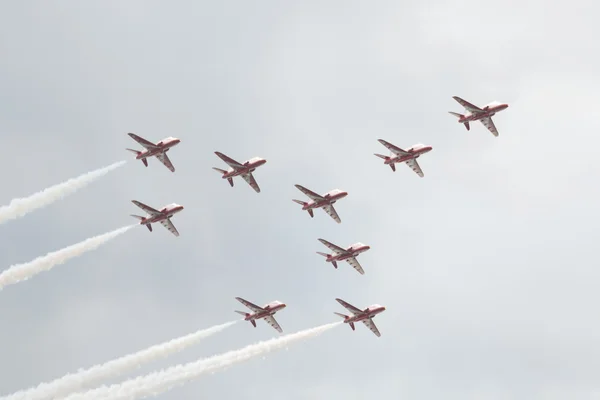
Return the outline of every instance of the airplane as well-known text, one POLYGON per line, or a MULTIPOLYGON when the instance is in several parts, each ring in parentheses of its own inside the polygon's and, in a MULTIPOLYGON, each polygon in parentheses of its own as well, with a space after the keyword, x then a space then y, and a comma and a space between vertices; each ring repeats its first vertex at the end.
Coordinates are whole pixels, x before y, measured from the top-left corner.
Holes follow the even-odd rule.
POLYGON ((482 109, 464 100, 457 96, 453 96, 454 101, 455 100, 464 107, 466 111, 465 115, 450 111, 449 113, 459 118, 458 122, 463 123, 467 130, 470 130, 470 121, 475 121, 479 120, 494 136, 498 137, 499 134, 491 117, 493 117, 496 113, 508 108, 508 104, 504 104, 495 101, 485 105, 482 109))
POLYGON ((321 252, 316 253, 325 257, 326 257, 326 262, 331 262, 337 270, 337 261, 345 261, 359 272, 359 273, 364 275, 364 271, 356 258, 356 256, 370 249, 370 246, 360 243, 355 243, 346 249, 342 248, 323 239, 317 239, 323 244, 333 251, 333 253, 329 254, 321 252))
POLYGON ((263 319, 281 334, 283 331, 273 315, 278 311, 286 307, 286 304, 279 301, 274 301, 262 307, 260 307, 240 297, 234 297, 237 300, 253 311, 253 313, 248 313, 244 311, 235 310, 236 313, 243 315, 245 321, 250 321, 255 328, 256 326, 256 319, 263 319))
POLYGON ((129 136, 135 140, 147 150, 143 151, 140 151, 128 148, 126 150, 136 153, 136 159, 141 159, 146 168, 148 165, 147 157, 156 156, 158 160, 166 166, 172 173, 176 170, 166 153, 173 147, 180 143, 180 139, 171 137, 168 137, 155 144, 132 133, 128 133, 129 136))
POLYGON ((333 205, 335 202, 347 196, 347 192, 337 189, 332 190, 323 195, 320 195, 300 185, 296 184, 295 186, 312 200, 308 202, 293 199, 293 201, 301 205, 302 205, 302 210, 306 210, 313 219, 314 215, 314 209, 321 208, 338 223, 342 222, 333 205))
POLYGON ((344 318, 344 323, 348 323, 353 331, 355 328, 355 323, 361 321, 378 337, 382 336, 372 319, 378 314, 386 310, 386 308, 380 305, 376 304, 370 306, 363 310, 361 310, 338 298, 335 299, 349 311, 354 315, 350 316, 346 315, 340 313, 334 312, 335 314, 344 318))
POLYGON ((132 200, 133 203, 150 215, 148 217, 144 217, 136 215, 131 215, 131 216, 140 220, 140 224, 144 224, 152 233, 152 228, 151 224, 158 222, 173 234, 179 237, 179 233, 173 224, 170 219, 173 215, 183 210, 183 206, 174 203, 164 206, 160 211, 146 205, 136 200, 132 200))
POLYGON ((396 169, 395 164, 404 162, 416 173, 421 177, 425 176, 417 161, 420 156, 432 150, 432 147, 421 144, 416 144, 406 150, 404 150, 382 139, 377 140, 395 154, 392 156, 387 156, 375 153, 376 156, 385 160, 384 164, 390 165, 391 168, 395 173, 396 169))
POLYGON ((266 163, 265 159, 258 157, 251 158, 242 164, 219 152, 215 152, 215 154, 231 167, 227 170, 220 169, 215 167, 213 169, 221 173, 223 179, 227 179, 231 187, 234 187, 233 177, 240 176, 259 194, 261 190, 252 173, 257 168, 266 163))

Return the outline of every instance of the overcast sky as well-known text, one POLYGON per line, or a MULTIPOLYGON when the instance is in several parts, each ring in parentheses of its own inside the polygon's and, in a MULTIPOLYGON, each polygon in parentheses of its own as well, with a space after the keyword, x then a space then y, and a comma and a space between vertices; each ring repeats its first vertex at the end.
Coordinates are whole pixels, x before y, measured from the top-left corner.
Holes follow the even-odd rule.
MULTIPOLYGON (((141 212, 129 201, 135 199, 157 208, 175 201, 186 208, 172 220, 182 235, 177 238, 158 225, 152 234, 140 226, 97 250, 0 292, 0 394, 8 394, 193 331, 236 319, 237 295, 261 305, 276 299, 289 305, 276 316, 286 334, 337 320, 337 296, 361 308, 378 302, 388 309, 374 319, 383 334, 379 339, 361 324, 354 333, 346 325, 280 352, 236 366, 158 396, 162 399, 469 399, 600 399, 600 340, 598 266, 600 92, 597 5, 592 0, 549 3, 545 1, 309 1, 295 2, 239 1, 79 1, 5 2, 0 8, 0 131, 3 152, 1 204, 113 162, 132 158, 125 147, 140 147, 125 134, 132 131, 152 141, 175 135, 182 143, 168 153, 177 171, 173 174, 153 158, 148 168, 134 160, 72 196, 0 227, 0 258, 4 268, 135 222, 128 214, 141 212), (478 122, 468 132, 447 111, 463 112, 454 94, 480 106, 495 100, 511 105, 493 118, 500 134, 496 139, 478 122), (242 162, 257 155, 269 161, 254 174, 263 191, 258 195, 238 177, 232 189, 211 167, 224 167, 215 150, 242 162), (290 199, 304 199, 294 183, 322 193, 338 187, 350 194, 335 205, 343 222, 339 225, 318 209, 313 220, 290 199), (372 153, 388 154, 379 137, 404 148, 422 142, 434 148, 418 160, 426 176, 421 179, 404 164, 394 173, 372 153), (367 274, 361 276, 344 262, 337 271, 314 252, 326 250, 317 237, 344 246, 360 241, 372 247, 358 258, 367 274)), ((148 366, 129 376, 233 349, 278 335, 261 320, 256 329, 243 322, 179 355, 148 366)))

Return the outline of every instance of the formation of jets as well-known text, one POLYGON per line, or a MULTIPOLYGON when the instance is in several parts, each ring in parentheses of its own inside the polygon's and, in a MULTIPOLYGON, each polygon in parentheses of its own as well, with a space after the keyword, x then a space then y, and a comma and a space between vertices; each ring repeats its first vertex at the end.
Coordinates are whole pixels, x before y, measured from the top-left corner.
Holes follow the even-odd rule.
MULTIPOLYGON (((377 140, 391 152, 389 156, 375 153, 376 156, 384 160, 384 165, 389 165, 393 172, 396 172, 396 164, 405 163, 420 177, 425 177, 417 158, 431 151, 433 146, 419 144, 403 149, 383 139, 377 140)), ((291 199, 302 207, 314 219, 314 209, 323 209, 338 225, 342 221, 333 205, 338 201, 348 196, 348 192, 338 189, 334 189, 321 195, 296 183, 295 187, 308 197, 308 201, 291 199)), ((456 96, 452 97, 466 109, 465 114, 449 111, 470 131, 470 121, 479 121, 496 137, 500 134, 491 118, 497 113, 507 108, 508 104, 492 102, 480 108, 456 96)), ((234 184, 233 177, 241 177, 258 194, 261 190, 253 174, 257 168, 265 164, 266 160, 259 157, 253 157, 241 163, 220 152, 214 153, 228 165, 229 169, 212 168, 221 174, 222 179, 226 179, 232 188, 234 184)), ((173 147, 180 143, 179 139, 171 137, 166 138, 155 144, 132 133, 127 134, 146 149, 142 151, 126 149, 136 154, 136 158, 148 166, 148 158, 155 157, 172 172, 176 170, 166 153, 173 147)), ((316 252, 336 269, 339 262, 345 261, 361 275, 366 274, 357 259, 358 255, 369 250, 370 246, 358 242, 346 248, 342 247, 320 238, 320 242, 330 249, 332 253, 316 252)), ((185 208, 179 204, 169 204, 158 210, 136 200, 131 200, 134 204, 146 212, 147 216, 132 215, 151 231, 153 224, 158 222, 174 235, 179 237, 179 233, 171 221, 173 216, 185 208)), ((240 297, 235 298, 252 312, 234 310, 255 327, 257 326, 256 321, 262 319, 280 333, 284 331, 274 317, 277 312, 286 308, 286 304, 279 301, 273 301, 261 307, 240 297)), ((356 322, 363 322, 378 338, 382 335, 373 321, 374 317, 387 309, 377 303, 362 310, 337 297, 338 302, 352 314, 347 315, 336 312, 354 331, 356 322)))

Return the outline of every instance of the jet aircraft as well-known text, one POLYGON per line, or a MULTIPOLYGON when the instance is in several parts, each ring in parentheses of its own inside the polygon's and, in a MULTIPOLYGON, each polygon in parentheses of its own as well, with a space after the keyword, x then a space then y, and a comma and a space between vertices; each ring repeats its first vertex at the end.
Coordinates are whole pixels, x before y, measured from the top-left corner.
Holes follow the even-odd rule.
POLYGON ((283 330, 273 316, 277 311, 282 310, 287 305, 279 301, 274 301, 262 307, 260 307, 240 297, 236 297, 237 300, 254 312, 249 314, 248 312, 235 310, 236 313, 243 315, 245 321, 250 321, 255 328, 256 326, 256 319, 263 319, 270 325, 279 332, 282 334, 283 330))
POLYGON ((337 261, 345 261, 354 268, 361 274, 365 272, 356 258, 358 255, 370 249, 370 246, 360 243, 356 243, 345 249, 329 242, 323 239, 317 239, 323 244, 333 251, 333 253, 329 254, 321 252, 316 253, 325 257, 326 257, 326 262, 331 262, 333 266, 337 269, 337 261))
POLYGON ((171 137, 166 138, 155 144, 132 133, 128 133, 129 136, 135 140, 147 150, 143 151, 140 151, 128 148, 126 150, 130 151, 136 154, 136 159, 142 160, 143 163, 147 168, 148 164, 147 158, 149 157, 156 156, 160 162, 164 164, 171 172, 176 171, 174 167, 166 153, 174 146, 180 143, 180 139, 171 137))
POLYGON ((221 173, 223 179, 227 179, 231 187, 234 187, 233 177, 240 176, 259 194, 261 190, 252 173, 257 168, 266 163, 265 159, 258 157, 251 158, 242 164, 219 152, 215 152, 215 154, 231 167, 227 170, 220 169, 215 167, 213 169, 221 173))
POLYGON ((384 164, 388 164, 395 173, 396 169, 395 164, 405 162, 419 177, 424 177, 424 174, 417 160, 420 156, 432 150, 432 147, 421 144, 416 144, 406 150, 404 150, 382 139, 378 139, 379 142, 391 151, 394 155, 388 156, 375 153, 377 157, 384 159, 384 164))
POLYGON ((500 103, 495 101, 488 104, 481 108, 466 101, 457 96, 453 96, 454 101, 455 100, 464 107, 466 111, 465 115, 450 111, 449 113, 459 118, 457 122, 463 123, 467 130, 470 130, 470 121, 475 121, 479 120, 496 138, 499 134, 493 121, 492 118, 496 113, 508 108, 508 104, 500 103))
POLYGON ((162 225, 174 235, 179 237, 179 233, 171 221, 171 217, 175 214, 183 210, 183 206, 173 203, 163 207, 160 211, 146 205, 136 200, 131 200, 134 204, 146 212, 150 216, 146 217, 135 215, 130 215, 136 218, 152 232, 152 228, 151 224, 158 222, 162 225))
POLYGON ((344 323, 348 323, 353 331, 355 328, 355 323, 362 321, 376 336, 380 337, 381 335, 377 327, 372 319, 378 314, 386 310, 386 308, 380 305, 376 304, 370 306, 363 310, 361 310, 348 303, 343 300, 336 298, 336 302, 337 301, 349 311, 354 315, 350 316, 346 315, 340 313, 334 312, 335 314, 344 318, 344 323))
POLYGON ((323 195, 320 195, 300 185, 296 184, 295 187, 304 193, 308 197, 312 200, 306 202, 299 200, 293 199, 293 201, 301 205, 302 205, 302 210, 306 210, 313 219, 314 216, 314 209, 321 208, 338 223, 342 222, 333 205, 335 202, 347 196, 347 192, 337 189, 332 190, 323 195))

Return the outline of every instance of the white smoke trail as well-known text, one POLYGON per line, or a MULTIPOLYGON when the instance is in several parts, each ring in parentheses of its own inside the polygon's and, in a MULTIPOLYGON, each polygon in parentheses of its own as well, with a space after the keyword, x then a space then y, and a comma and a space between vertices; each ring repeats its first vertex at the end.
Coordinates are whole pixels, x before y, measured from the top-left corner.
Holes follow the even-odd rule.
POLYGON ((41 383, 36 387, 18 392, 0 399, 5 400, 32 400, 61 398, 105 379, 134 370, 142 365, 181 351, 195 344, 201 340, 226 329, 239 321, 233 321, 206 329, 200 330, 188 335, 171 340, 102 364, 97 365, 85 370, 69 374, 48 383, 41 383))
POLYGON ((127 161, 121 161, 108 166, 86 173, 75 178, 70 179, 65 182, 52 186, 27 197, 13 199, 8 205, 0 207, 0 224, 23 216, 34 210, 44 207, 84 187, 96 179, 125 164, 127 161))
POLYGON ((76 393, 63 400, 86 400, 90 399, 99 400, 131 400, 144 398, 161 394, 175 387, 180 386, 205 374, 242 362, 271 351, 283 348, 295 342, 317 336, 341 324, 340 321, 261 342, 247 346, 243 348, 182 365, 177 365, 170 368, 134 378, 121 383, 108 386, 104 386, 85 392, 76 393))
POLYGON ((27 263, 13 265, 0 274, 0 291, 6 286, 26 280, 39 273, 50 269, 84 253, 95 249, 106 242, 126 232, 138 224, 125 227, 100 235, 87 239, 83 241, 37 258, 27 263))

